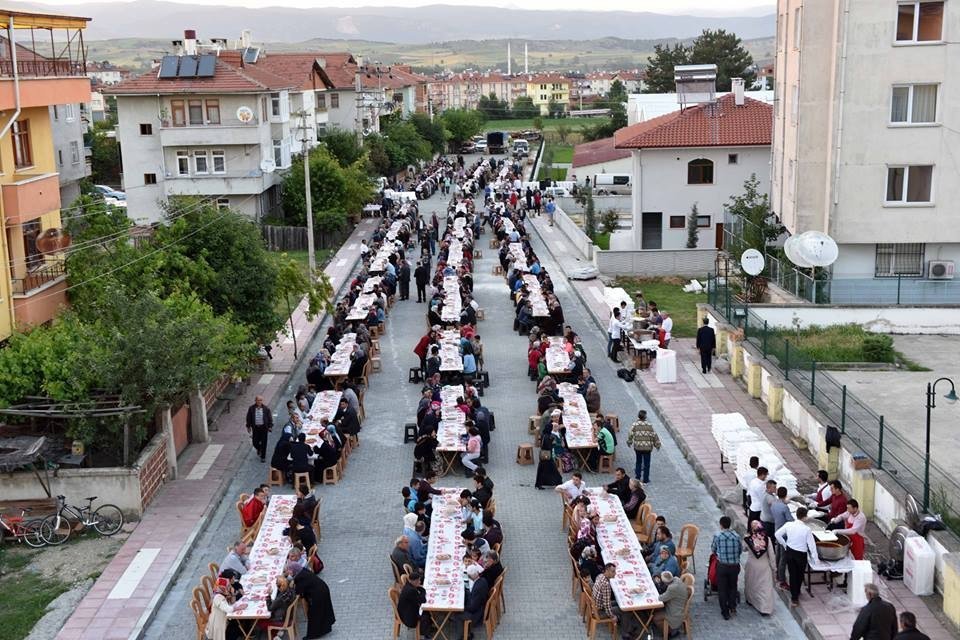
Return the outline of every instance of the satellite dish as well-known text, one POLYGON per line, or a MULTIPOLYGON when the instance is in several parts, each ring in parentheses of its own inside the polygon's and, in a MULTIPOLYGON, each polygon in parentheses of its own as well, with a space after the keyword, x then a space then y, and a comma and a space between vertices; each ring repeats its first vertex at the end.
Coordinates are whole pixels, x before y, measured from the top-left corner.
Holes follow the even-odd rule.
POLYGON ((753 276, 759 275, 762 272, 765 265, 765 260, 763 255, 756 249, 750 248, 743 252, 740 259, 741 267, 746 274, 753 276))
POLYGON ((905 496, 904 503, 905 519, 911 530, 918 531, 920 524, 920 509, 918 504, 912 495, 908 494, 905 496))
POLYGON ((367 137, 373 133, 373 130, 369 128, 365 128, 367 129, 363 129, 362 134, 365 137, 367 137))
POLYGON ((70 246, 71 242, 71 238, 66 232, 59 228, 54 228, 46 230, 39 235, 36 240, 37 249, 44 254, 52 254, 60 252, 70 246))
POLYGON ((276 165, 275 161, 271 158, 266 158, 261 162, 260 167, 263 172, 268 174, 273 173, 276 169, 276 165))
POLYGON ((797 245, 798 237, 796 236, 790 236, 785 241, 783 249, 789 260, 795 265, 802 268, 809 268, 815 266, 804 260, 802 256, 799 254, 797 245))
POLYGON ((246 106, 242 106, 237 109, 236 116, 238 120, 242 123, 246 124, 251 122, 254 117, 254 113, 252 109, 246 106))
POLYGON ((795 245, 798 253, 805 261, 816 267, 828 267, 837 260, 839 251, 836 242, 828 235, 819 231, 812 230, 801 234, 797 238, 795 245))

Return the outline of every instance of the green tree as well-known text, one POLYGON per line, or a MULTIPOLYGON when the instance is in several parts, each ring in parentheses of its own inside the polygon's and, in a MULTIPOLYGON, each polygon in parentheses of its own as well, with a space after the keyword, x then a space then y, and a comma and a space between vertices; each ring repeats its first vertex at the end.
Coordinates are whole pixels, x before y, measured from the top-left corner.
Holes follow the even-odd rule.
POLYGON ((697 248, 699 238, 698 223, 699 212, 697 203, 693 203, 691 210, 687 217, 686 224, 687 237, 686 244, 686 248, 697 248))
POLYGON ((337 160, 341 166, 348 166, 353 164, 362 158, 364 153, 364 148, 359 144, 355 133, 337 128, 328 131, 319 139, 337 160))
MULTIPOLYGON (((326 232, 338 231, 346 224, 348 214, 360 212, 364 204, 373 198, 373 185, 366 173, 366 162, 362 158, 352 165, 354 172, 346 171, 328 149, 321 146, 310 150, 310 174, 312 205, 316 229, 326 232)), ((306 206, 304 190, 303 157, 301 153, 293 162, 282 183, 282 203, 286 220, 303 227, 306 222, 306 206)))
POLYGON ((645 93, 672 93, 675 89, 674 68, 678 65, 688 64, 690 59, 690 52, 682 43, 677 43, 672 48, 668 45, 655 45, 654 50, 654 55, 649 57, 646 72, 647 77, 645 87, 645 93))
POLYGON ((442 124, 438 121, 433 121, 427 114, 419 113, 415 113, 410 117, 410 122, 415 128, 421 137, 428 142, 433 153, 437 153, 442 154, 446 148, 446 133, 442 124))
POLYGON ((553 118, 559 118, 564 116, 566 111, 566 106, 562 103, 551 98, 548 103, 548 117, 553 118))
POLYGON ((110 119, 95 123, 93 130, 88 134, 91 151, 91 177, 96 183, 116 185, 120 184, 121 164, 120 148, 116 137, 108 136, 108 131, 112 131, 115 123, 110 119))
POLYGON ((441 117, 442 123, 449 135, 448 140, 456 146, 460 146, 475 135, 479 134, 483 126, 483 120, 481 115, 478 111, 459 109, 449 109, 444 111, 441 117))
POLYGON ((614 132, 628 125, 628 119, 625 104, 622 102, 611 103, 610 110, 610 119, 608 128, 609 132, 609 135, 613 135, 614 132))
POLYGON ((385 142, 383 138, 378 134, 371 134, 364 139, 364 147, 367 152, 367 156, 366 169, 367 173, 373 176, 385 176, 390 174, 390 159, 386 151, 385 142))
POLYGON ((386 150, 391 162, 391 170, 400 171, 411 165, 415 165, 422 161, 430 160, 432 156, 431 145, 418 132, 416 127, 409 122, 402 121, 391 123, 383 132, 386 150))
POLYGON ((539 115, 533 118, 532 124, 534 129, 541 132, 543 131, 543 125, 544 125, 542 117, 539 115))
POLYGON ((306 296, 308 304, 306 312, 307 318, 311 320, 321 311, 332 312, 333 308, 332 303, 335 293, 328 276, 321 269, 311 274, 305 273, 300 264, 284 252, 275 258, 278 272, 278 293, 285 304, 287 311, 287 318, 294 347, 294 358, 298 357, 298 347, 293 318, 293 311, 300 299, 306 296))
POLYGON ((592 188, 587 187, 583 189, 584 213, 584 231, 591 240, 594 240, 597 234, 597 220, 595 208, 595 202, 592 193, 592 188))
POLYGON ((512 117, 520 119, 532 118, 536 117, 540 114, 539 107, 533 104, 533 97, 524 95, 515 98, 511 112, 512 117))
POLYGON ((498 98, 494 92, 490 92, 489 96, 481 96, 478 102, 477 108, 487 119, 501 119, 509 117, 509 106, 507 102, 498 98))
POLYGON ((624 103, 628 101, 628 95, 624 83, 619 80, 615 80, 611 85, 611 87, 607 94, 606 99, 608 103, 624 103))
POLYGON ((744 182, 743 193, 731 197, 726 207, 727 212, 735 218, 734 223, 742 222, 742 231, 734 246, 724 248, 738 259, 743 251, 749 248, 754 248, 764 254, 767 245, 777 239, 783 231, 782 225, 777 222, 775 216, 771 210, 768 195, 760 191, 760 182, 754 173, 744 182))
POLYGON ((558 124, 555 130, 556 134, 562 144, 566 144, 567 139, 571 131, 571 127, 564 122, 558 124))
POLYGON ((611 234, 619 228, 619 215, 615 210, 609 209, 601 215, 601 225, 604 232, 608 234, 611 234))
POLYGON ((705 29, 694 41, 690 51, 690 64, 716 64, 718 68, 717 73, 717 91, 731 91, 731 78, 740 77, 744 79, 746 86, 751 86, 757 74, 752 70, 753 60, 751 55, 742 44, 741 39, 731 32, 729 33, 722 29, 714 30, 705 29))

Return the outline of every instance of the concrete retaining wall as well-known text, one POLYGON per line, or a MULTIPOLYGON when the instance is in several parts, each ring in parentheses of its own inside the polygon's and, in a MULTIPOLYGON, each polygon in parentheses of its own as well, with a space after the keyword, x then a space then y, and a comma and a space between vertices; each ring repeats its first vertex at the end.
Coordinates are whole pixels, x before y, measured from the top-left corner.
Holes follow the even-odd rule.
POLYGON ((578 225, 570 219, 563 209, 558 204, 555 214, 555 228, 559 229, 570 241, 578 251, 581 257, 590 260, 593 256, 595 247, 590 239, 578 225))
POLYGON ((793 317, 798 318, 802 329, 812 325, 825 326, 848 324, 856 324, 873 333, 906 334, 941 334, 960 335, 960 308, 942 307, 854 307, 814 305, 751 305, 750 310, 767 322, 770 328, 793 328, 793 317))
POLYGON ((715 268, 717 249, 681 249, 679 250, 641 250, 631 251, 597 250, 594 255, 594 262, 601 274, 608 275, 668 276, 676 275, 702 278, 715 268))

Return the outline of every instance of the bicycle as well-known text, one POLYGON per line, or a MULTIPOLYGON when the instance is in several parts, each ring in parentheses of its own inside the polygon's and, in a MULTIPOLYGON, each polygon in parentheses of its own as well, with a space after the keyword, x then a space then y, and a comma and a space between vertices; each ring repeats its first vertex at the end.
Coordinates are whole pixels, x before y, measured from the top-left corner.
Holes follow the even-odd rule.
POLYGON ((25 520, 26 514, 30 513, 31 509, 22 509, 20 517, 14 516, 5 519, 4 514, 0 514, 0 545, 8 538, 20 542, 24 542, 29 546, 35 548, 40 548, 45 546, 46 542, 41 534, 42 521, 38 519, 25 520))
POLYGON ((48 545, 59 545, 66 541, 74 531, 81 532, 90 527, 102 535, 111 536, 117 533, 123 526, 124 518, 120 509, 113 504, 103 504, 95 510, 91 506, 97 496, 85 498, 88 503, 86 507, 75 507, 67 504, 65 496, 57 496, 58 505, 56 513, 45 518, 42 523, 40 533, 48 545))

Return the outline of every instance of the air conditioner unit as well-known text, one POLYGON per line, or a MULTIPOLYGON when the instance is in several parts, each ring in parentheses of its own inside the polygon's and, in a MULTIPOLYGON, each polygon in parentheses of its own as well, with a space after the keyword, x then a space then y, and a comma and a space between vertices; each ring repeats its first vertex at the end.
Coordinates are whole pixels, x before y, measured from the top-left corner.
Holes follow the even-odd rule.
POLYGON ((928 279, 943 280, 953 279, 955 274, 955 265, 954 261, 944 261, 939 260, 935 261, 929 261, 927 275, 928 279))

